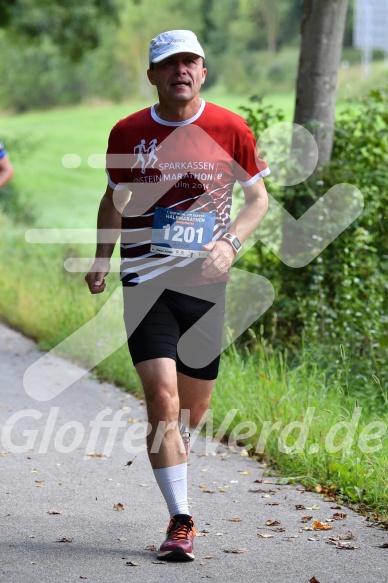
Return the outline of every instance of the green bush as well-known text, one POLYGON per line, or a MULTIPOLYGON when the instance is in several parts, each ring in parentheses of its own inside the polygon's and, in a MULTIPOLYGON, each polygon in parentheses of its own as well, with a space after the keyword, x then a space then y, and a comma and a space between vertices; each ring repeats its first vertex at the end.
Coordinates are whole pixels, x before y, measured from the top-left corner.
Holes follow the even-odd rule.
MULTIPOLYGON (((248 254, 240 260, 240 266, 265 276, 273 283, 277 296, 274 304, 263 319, 266 332, 273 342, 299 348, 303 339, 325 364, 332 383, 338 383, 339 351, 342 346, 348 360, 348 380, 346 389, 356 396, 368 393, 377 406, 384 406, 382 388, 387 374, 384 368, 387 341, 386 292, 386 268, 387 230, 384 220, 388 203, 388 181, 386 173, 388 138, 386 130, 388 119, 388 95, 385 89, 371 91, 368 98, 362 99, 357 107, 349 107, 337 117, 331 162, 320 175, 315 174, 302 184, 284 189, 271 187, 271 193, 297 218, 333 186, 340 183, 351 183, 362 191, 365 206, 362 214, 313 261, 305 267, 296 269, 284 265, 260 243, 248 254)), ((281 118, 278 112, 259 101, 256 107, 245 108, 246 117, 256 136, 281 118)))

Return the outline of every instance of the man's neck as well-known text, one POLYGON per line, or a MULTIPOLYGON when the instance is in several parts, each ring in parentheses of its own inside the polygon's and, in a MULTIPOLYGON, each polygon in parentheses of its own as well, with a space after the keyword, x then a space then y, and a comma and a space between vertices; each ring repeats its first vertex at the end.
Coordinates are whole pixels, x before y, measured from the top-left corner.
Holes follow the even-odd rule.
POLYGON ((186 121, 191 118, 195 116, 198 112, 201 106, 202 99, 198 96, 195 100, 193 100, 188 103, 165 103, 161 100, 155 107, 155 111, 158 117, 166 121, 173 122, 179 122, 186 121))

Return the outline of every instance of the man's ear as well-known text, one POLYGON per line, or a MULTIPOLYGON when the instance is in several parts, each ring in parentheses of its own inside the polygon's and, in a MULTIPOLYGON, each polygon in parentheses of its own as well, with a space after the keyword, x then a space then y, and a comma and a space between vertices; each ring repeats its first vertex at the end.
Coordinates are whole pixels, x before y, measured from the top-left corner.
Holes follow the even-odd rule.
POLYGON ((150 69, 147 70, 147 75, 149 80, 152 85, 155 85, 156 83, 154 77, 154 71, 150 69))
POLYGON ((205 67, 203 70, 203 75, 201 83, 202 85, 205 82, 207 73, 207 69, 205 67))

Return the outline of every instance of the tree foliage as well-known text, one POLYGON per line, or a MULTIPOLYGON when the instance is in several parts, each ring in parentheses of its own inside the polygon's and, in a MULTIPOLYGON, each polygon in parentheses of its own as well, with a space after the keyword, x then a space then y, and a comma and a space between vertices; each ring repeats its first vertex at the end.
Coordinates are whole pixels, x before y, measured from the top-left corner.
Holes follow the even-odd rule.
POLYGON ((101 19, 109 20, 116 17, 116 5, 115 0, 84 0, 80 2, 76 0, 69 0, 65 3, 57 3, 52 0, 16 0, 8 1, 0 0, 1 27, 6 28, 18 40, 23 39, 30 43, 39 43, 39 39, 42 35, 51 39, 54 45, 58 45, 73 61, 79 61, 85 52, 96 47, 99 42, 99 23, 101 19))
MULTIPOLYGON (((386 162, 388 151, 388 88, 374 90, 355 107, 351 105, 337 117, 331 163, 318 175, 314 175, 302 184, 284 189, 271 184, 270 191, 285 207, 290 197, 296 203, 294 216, 299 217, 306 211, 306 195, 312 205, 336 184, 351 183, 361 190, 364 198, 364 209, 360 216, 313 261, 305 267, 297 269, 285 266, 261 243, 239 261, 239 265, 268 278, 275 287, 276 301, 264 318, 266 336, 275 344, 299 347, 302 336, 310 347, 317 347, 317 358, 323 360, 329 375, 333 372, 332 382, 336 383, 337 366, 333 352, 334 347, 339 359, 340 345, 351 362, 351 376, 353 391, 361 393, 368 392, 377 400, 382 398, 382 392, 376 389, 376 384, 382 386, 387 376, 385 364, 387 343, 386 288, 387 275, 386 252, 388 245, 388 232, 384 219, 388 202, 388 181, 386 171, 386 162)), ((279 112, 259 101, 256 105, 245 109, 245 117, 257 136, 269 126, 281 120, 279 112)), ((278 225, 265 224, 269 231, 278 229, 278 225)))

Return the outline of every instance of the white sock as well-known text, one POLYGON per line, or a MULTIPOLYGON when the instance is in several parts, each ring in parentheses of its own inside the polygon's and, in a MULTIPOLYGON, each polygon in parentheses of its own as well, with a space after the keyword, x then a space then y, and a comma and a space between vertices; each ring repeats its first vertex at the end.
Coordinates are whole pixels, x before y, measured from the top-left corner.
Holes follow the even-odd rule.
POLYGON ((190 515, 187 496, 187 462, 181 464, 165 468, 153 469, 156 480, 163 495, 166 501, 171 517, 177 514, 186 514, 190 515))

